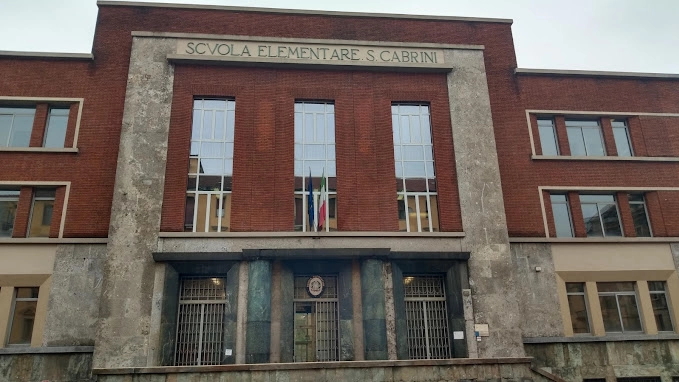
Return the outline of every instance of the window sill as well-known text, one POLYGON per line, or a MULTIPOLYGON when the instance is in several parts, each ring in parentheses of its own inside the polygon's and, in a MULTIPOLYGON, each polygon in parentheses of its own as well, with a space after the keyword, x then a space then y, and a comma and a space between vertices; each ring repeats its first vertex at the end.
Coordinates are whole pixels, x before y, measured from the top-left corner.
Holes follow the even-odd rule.
POLYGON ((33 147, 0 147, 0 152, 9 152, 40 153, 78 153, 80 149, 76 148, 55 148, 33 147))
POLYGON ((0 244, 108 244, 108 239, 106 238, 0 238, 0 244))
POLYGON ((574 343, 597 342, 610 342, 633 341, 646 341, 669 340, 679 340, 679 334, 671 333, 661 333, 654 335, 650 335, 642 333, 634 334, 614 334, 601 336, 585 335, 581 335, 569 337, 523 337, 523 344, 536 344, 559 343, 574 343))
POLYGON ((76 353, 94 353, 94 346, 69 346, 47 347, 12 346, 5 348, 0 348, 0 355, 25 354, 43 354, 76 353))
POLYGON ((383 232, 361 231, 345 231, 323 232, 284 232, 160 232, 159 238, 287 238, 327 238, 348 237, 352 238, 361 237, 383 237, 418 238, 461 238, 465 237, 465 232, 419 232, 415 233, 399 232, 383 232))
POLYGON ((634 156, 630 157, 608 156, 555 156, 535 155, 531 155, 531 159, 536 160, 563 160, 570 161, 568 160, 579 161, 620 161, 661 162, 679 162, 679 157, 658 157, 634 156))
POLYGON ((607 238, 603 237, 591 238, 583 238, 579 237, 571 238, 534 237, 510 237, 509 239, 510 243, 670 243, 679 242, 679 237, 615 237, 607 238))

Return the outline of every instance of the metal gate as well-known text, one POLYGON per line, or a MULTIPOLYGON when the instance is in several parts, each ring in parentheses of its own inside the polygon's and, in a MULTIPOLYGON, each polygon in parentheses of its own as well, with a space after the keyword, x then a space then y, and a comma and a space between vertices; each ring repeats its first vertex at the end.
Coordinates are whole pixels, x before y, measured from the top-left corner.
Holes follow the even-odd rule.
POLYGON ((321 276, 326 284, 322 294, 314 299, 307 291, 307 282, 311 276, 296 276, 294 280, 295 289, 294 294, 294 362, 339 361, 339 338, 337 284, 337 276, 321 276))
POLYGON ((208 277, 202 278, 189 277, 181 279, 178 313, 175 359, 175 366, 202 365, 220 365, 223 345, 225 304, 226 304, 225 278, 217 277, 208 277))
POLYGON ((409 359, 441 359, 450 358, 450 347, 445 290, 443 276, 436 276, 429 275, 425 276, 404 276, 406 317, 408 331, 409 359))

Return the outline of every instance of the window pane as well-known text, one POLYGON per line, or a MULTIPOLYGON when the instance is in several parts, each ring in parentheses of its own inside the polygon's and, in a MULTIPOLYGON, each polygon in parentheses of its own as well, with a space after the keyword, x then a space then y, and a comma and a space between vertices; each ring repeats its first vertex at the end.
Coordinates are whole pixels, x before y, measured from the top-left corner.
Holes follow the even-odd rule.
POLYGON ((539 125, 539 131, 542 153, 542 155, 558 155, 558 150, 556 142, 556 137, 554 127, 549 120, 550 124, 546 126, 539 125))
POLYGON ((10 135, 13 116, 11 115, 4 115, 0 114, 0 147, 5 147, 9 145, 9 139, 10 135))
POLYGON ((622 230, 618 216, 617 208, 617 204, 599 204, 599 206, 604 225, 604 230, 605 236, 622 236, 622 230))
POLYGON ((33 122, 34 117, 30 116, 16 115, 14 118, 10 140, 9 147, 28 147, 29 145, 33 122))
POLYGON ((620 308, 621 317, 624 331, 642 331, 641 323, 635 295, 618 295, 618 301, 620 308))
POLYGON ((590 332, 588 320, 586 304, 584 295, 569 295, 568 298, 572 324, 574 334, 575 333, 588 333, 590 332))
POLYGON ((582 132, 581 128, 572 128, 568 127, 567 130, 567 134, 569 142, 570 151, 572 156, 583 156, 587 155, 585 148, 585 143, 583 139, 582 132))
POLYGON ((635 290, 634 286, 635 282, 602 282, 597 284, 597 288, 599 293, 612 292, 634 292, 635 290))
POLYGON ((632 215, 635 229, 637 237, 648 237, 652 236, 649 224, 649 222, 646 210, 645 203, 643 200, 643 196, 641 196, 641 202, 633 201, 638 199, 630 195, 630 208, 632 215))
POLYGON ((29 237, 49 237, 49 233, 51 224, 54 200, 34 200, 32 210, 31 223, 29 229, 29 237))
MULTIPOLYGON (((659 331, 672 331, 673 329, 669 308, 666 295, 664 291, 659 293, 652 293, 650 294, 655 320, 659 331)), ((652 282, 649 282, 649 290, 651 287, 652 282)), ((655 282, 663 284, 665 284, 661 282, 655 282)))
POLYGON ((585 142, 586 150, 588 156, 603 156, 605 155, 601 132, 599 128, 583 128, 583 134, 585 142))
POLYGON ((598 209, 596 204, 581 204, 581 207, 587 236, 603 236, 603 233, 599 215, 598 209))
MULTIPOLYGON (((37 305, 37 300, 33 301, 15 301, 14 310, 8 342, 8 344, 16 344, 29 345, 31 341, 35 318, 35 314, 37 305)), ((32 289, 30 288, 17 288, 17 297, 21 289, 32 289)))
POLYGON ((16 213, 18 202, 18 191, 17 193, 17 199, 11 198, 0 197, 0 237, 11 237, 13 229, 16 213))
POLYGON ((628 132, 628 129, 625 127, 613 127, 613 132, 618 156, 628 157, 633 155, 632 154, 628 132))
POLYGON ((64 147, 68 120, 68 113, 69 109, 51 109, 50 114, 46 128, 46 132, 44 144, 44 147, 49 147, 60 148, 64 147))
POLYGON ((557 237, 571 237, 573 236, 571 220, 569 209, 565 195, 551 195, 552 208, 557 237))
POLYGON ((617 305, 616 296, 612 295, 613 296, 599 296, 604 327, 606 332, 622 332, 622 328, 619 314, 617 305))
POLYGON ((584 293, 584 283, 566 283, 566 287, 567 293, 584 293))

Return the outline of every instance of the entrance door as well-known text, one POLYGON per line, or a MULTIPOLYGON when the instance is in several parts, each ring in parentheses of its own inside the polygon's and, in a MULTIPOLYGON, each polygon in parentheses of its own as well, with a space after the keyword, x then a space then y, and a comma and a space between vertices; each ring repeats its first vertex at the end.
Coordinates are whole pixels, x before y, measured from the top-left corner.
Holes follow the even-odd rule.
POLYGON ((339 361, 339 335, 338 314, 337 279, 336 275, 304 276, 297 275, 294 279, 295 290, 294 299, 294 362, 314 362, 339 361), (323 285, 322 291, 318 293, 319 278, 323 285))

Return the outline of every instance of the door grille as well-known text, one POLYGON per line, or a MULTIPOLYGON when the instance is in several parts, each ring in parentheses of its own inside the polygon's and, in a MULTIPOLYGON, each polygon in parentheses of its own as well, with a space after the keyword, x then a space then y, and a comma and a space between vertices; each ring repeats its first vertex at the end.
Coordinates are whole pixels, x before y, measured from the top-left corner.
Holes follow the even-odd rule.
POLYGON ((450 358, 450 343, 448 325, 446 299, 443 276, 404 276, 406 317, 408 331, 409 359, 439 359, 450 358))
POLYGON ((223 345, 225 305, 226 301, 225 278, 215 277, 208 277, 202 278, 188 277, 181 280, 178 312, 175 362, 175 366, 204 365, 220 365, 223 345))
POLYGON ((339 339, 337 281, 337 276, 323 276, 325 287, 323 293, 317 298, 313 298, 307 293, 306 284, 310 276, 296 276, 294 282, 295 286, 294 305, 294 362, 339 361, 339 339))

